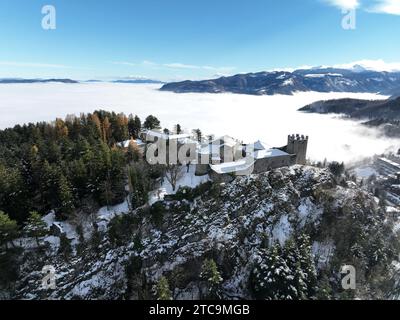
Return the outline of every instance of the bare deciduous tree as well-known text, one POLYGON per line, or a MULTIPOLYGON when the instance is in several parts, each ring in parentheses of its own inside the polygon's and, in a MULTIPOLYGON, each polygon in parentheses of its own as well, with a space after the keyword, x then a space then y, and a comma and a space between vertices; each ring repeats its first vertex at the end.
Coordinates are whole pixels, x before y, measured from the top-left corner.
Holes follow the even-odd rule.
POLYGON ((168 164, 166 167, 166 172, 165 176, 167 180, 171 185, 174 192, 176 189, 176 185, 178 180, 182 178, 184 176, 184 172, 182 170, 182 166, 178 165, 176 165, 168 164))

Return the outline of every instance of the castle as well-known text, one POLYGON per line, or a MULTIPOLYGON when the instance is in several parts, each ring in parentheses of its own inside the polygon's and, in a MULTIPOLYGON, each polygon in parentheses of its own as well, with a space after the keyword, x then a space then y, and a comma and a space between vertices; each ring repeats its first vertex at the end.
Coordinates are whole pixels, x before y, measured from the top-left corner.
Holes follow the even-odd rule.
POLYGON ((257 141, 250 145, 242 144, 230 137, 226 136, 213 141, 199 151, 199 157, 204 157, 209 154, 210 164, 204 164, 204 161, 198 161, 196 168, 196 175, 210 174, 212 179, 225 180, 232 180, 233 176, 237 175, 256 174, 266 172, 272 169, 299 164, 305 165, 308 145, 308 136, 298 135, 289 135, 287 145, 279 148, 271 148, 261 141, 257 141))
MULTIPOLYGON (((197 141, 189 134, 167 134, 152 130, 147 130, 141 133, 139 144, 145 150, 150 143, 156 141, 165 141, 167 145, 176 144, 178 148, 183 146, 187 149, 188 157, 185 161, 196 166, 195 175, 202 176, 208 174, 214 180, 230 181, 237 175, 257 174, 269 171, 269 170, 299 164, 305 165, 306 161, 308 142, 308 136, 301 135, 297 134, 288 136, 287 145, 279 148, 271 148, 265 143, 260 141, 250 144, 244 144, 238 140, 226 135, 215 139, 201 139, 201 142, 197 141)), ((166 157, 170 158, 170 154, 166 157)))

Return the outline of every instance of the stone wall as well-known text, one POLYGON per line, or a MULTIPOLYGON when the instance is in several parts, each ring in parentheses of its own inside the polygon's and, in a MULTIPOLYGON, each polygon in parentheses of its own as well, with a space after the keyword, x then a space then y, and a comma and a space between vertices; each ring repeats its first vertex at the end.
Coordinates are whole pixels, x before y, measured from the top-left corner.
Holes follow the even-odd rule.
POLYGON ((289 155, 284 155, 282 156, 273 157, 269 158, 265 158, 256 160, 254 167, 254 173, 257 174, 269 171, 269 170, 287 166, 290 166, 292 163, 292 157, 289 155))

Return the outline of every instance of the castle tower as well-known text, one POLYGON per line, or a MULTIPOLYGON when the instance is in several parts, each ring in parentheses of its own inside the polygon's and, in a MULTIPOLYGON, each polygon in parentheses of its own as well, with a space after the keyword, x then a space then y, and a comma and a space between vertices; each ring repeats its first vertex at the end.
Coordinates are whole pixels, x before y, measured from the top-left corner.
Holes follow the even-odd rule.
POLYGON ((306 163, 307 148, 308 144, 308 138, 310 137, 306 136, 297 134, 295 135, 289 135, 288 138, 287 151, 288 153, 296 156, 295 159, 295 164, 300 164, 305 165, 306 163))

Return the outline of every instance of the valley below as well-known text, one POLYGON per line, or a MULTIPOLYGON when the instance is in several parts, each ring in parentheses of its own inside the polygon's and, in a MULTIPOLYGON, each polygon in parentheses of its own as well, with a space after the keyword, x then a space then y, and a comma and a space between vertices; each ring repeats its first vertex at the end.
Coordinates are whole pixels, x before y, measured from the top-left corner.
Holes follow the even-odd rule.
POLYGON ((159 91, 161 85, 98 83, 63 84, 59 83, 35 83, 33 84, 9 84, 0 86, 0 111, 2 115, 0 122, 0 129, 29 122, 52 121, 57 117, 63 118, 67 115, 92 112, 97 109, 136 114, 143 118, 150 114, 156 115, 161 121, 163 127, 171 128, 177 123, 181 123, 188 130, 199 128, 205 134, 230 135, 245 142, 263 141, 273 147, 279 147, 285 144, 288 135, 297 133, 310 136, 308 155, 310 160, 317 161, 329 160, 349 162, 391 151, 397 151, 400 145, 400 139, 384 137, 379 129, 361 125, 362 120, 356 119, 344 120, 338 115, 315 114, 298 112, 300 108, 317 101, 346 98, 373 100, 381 100, 388 97, 375 94, 361 93, 329 93, 303 92, 290 95, 256 96, 226 93, 220 94, 194 93, 177 94, 169 92, 159 91))

